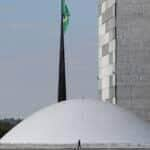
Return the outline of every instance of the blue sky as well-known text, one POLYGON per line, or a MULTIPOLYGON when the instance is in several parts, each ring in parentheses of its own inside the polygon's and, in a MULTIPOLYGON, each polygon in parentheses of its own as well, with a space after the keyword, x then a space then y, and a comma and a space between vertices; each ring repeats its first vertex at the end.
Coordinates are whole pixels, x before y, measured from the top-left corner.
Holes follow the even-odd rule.
MULTIPOLYGON (((55 103, 57 98, 57 85, 58 67, 60 24, 60 0, 0 0, 0 66, 1 70, 0 77, 0 118, 7 117, 25 117, 42 107, 55 103)), ((97 98, 97 24, 96 0, 67 0, 71 13, 71 18, 69 28, 65 36, 67 72, 67 93, 69 99, 76 98, 97 98)))

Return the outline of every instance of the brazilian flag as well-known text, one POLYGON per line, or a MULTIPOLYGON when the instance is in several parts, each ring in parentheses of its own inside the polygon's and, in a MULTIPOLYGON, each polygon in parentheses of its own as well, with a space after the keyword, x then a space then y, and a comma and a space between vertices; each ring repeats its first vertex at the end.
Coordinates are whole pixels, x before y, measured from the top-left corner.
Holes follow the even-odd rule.
POLYGON ((65 0, 62 0, 62 7, 64 8, 62 8, 63 22, 63 26, 64 32, 66 32, 69 24, 70 13, 67 5, 65 0))

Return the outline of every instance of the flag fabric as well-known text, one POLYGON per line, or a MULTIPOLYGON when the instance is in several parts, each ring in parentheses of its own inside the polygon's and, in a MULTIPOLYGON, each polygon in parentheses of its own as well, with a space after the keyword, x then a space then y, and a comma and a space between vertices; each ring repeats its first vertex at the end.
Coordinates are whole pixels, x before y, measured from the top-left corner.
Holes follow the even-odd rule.
POLYGON ((63 0, 63 7, 62 11, 64 12, 62 12, 63 18, 63 26, 64 32, 66 32, 69 24, 70 14, 69 9, 65 1, 66 0, 63 0))

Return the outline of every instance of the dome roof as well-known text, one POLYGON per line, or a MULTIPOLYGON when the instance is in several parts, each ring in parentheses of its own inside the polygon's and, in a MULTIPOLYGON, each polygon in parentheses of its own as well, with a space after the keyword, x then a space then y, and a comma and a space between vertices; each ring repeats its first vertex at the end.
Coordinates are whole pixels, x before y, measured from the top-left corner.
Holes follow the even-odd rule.
POLYGON ((97 143, 102 144, 108 143, 128 144, 150 144, 150 125, 147 123, 141 120, 131 113, 115 105, 110 104, 101 102, 96 100, 69 100, 64 102, 52 105, 37 112, 22 122, 13 129, 0 140, 0 143, 19 144, 69 144, 76 143, 80 139, 82 143, 95 144, 97 143))

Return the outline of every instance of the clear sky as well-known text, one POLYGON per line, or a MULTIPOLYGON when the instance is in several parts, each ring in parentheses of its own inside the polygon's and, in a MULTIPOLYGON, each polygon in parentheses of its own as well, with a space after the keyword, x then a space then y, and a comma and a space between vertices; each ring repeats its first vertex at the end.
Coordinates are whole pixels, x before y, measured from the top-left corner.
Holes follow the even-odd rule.
MULTIPOLYGON (((0 0, 0 118, 9 117, 25 117, 43 107, 57 102, 57 87, 58 67, 60 24, 60 0, 0 0)), ((66 35, 65 36, 67 72, 67 93, 69 99, 76 98, 97 98, 97 24, 96 0, 67 0, 71 13, 71 18, 69 27, 66 35)))

